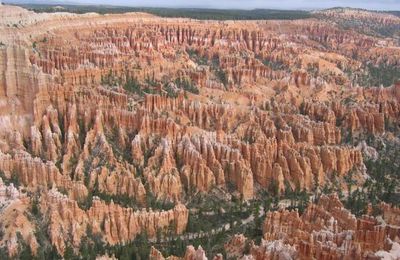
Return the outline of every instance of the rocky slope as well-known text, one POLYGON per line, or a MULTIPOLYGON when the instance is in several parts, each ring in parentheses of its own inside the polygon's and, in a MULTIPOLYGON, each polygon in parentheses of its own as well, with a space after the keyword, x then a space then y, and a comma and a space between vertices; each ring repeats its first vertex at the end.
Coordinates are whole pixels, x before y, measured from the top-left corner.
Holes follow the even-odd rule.
MULTIPOLYGON (((236 235, 225 245, 226 259, 348 259, 352 258, 359 259, 391 259, 398 257, 398 239, 400 228, 396 220, 392 218, 393 214, 397 215, 398 208, 393 208, 386 204, 379 206, 384 212, 382 217, 375 218, 370 216, 356 217, 346 210, 336 194, 328 196, 322 195, 316 203, 311 203, 301 216, 298 211, 281 210, 268 213, 263 224, 263 238, 259 246, 249 240, 243 235, 236 235)), ((207 259, 204 250, 200 247, 196 250, 190 245, 182 258, 171 258, 175 259, 207 259)), ((150 259, 165 259, 160 252, 153 248, 150 255, 150 259)), ((213 259, 221 259, 221 256, 217 255, 213 259)))
POLYGON ((321 17, 335 22, 343 26, 357 30, 367 34, 371 34, 376 35, 383 37, 391 37, 399 39, 400 20, 398 16, 392 15, 388 13, 378 12, 372 12, 365 10, 360 9, 342 8, 331 8, 333 9, 324 10, 315 12, 316 15, 321 17))

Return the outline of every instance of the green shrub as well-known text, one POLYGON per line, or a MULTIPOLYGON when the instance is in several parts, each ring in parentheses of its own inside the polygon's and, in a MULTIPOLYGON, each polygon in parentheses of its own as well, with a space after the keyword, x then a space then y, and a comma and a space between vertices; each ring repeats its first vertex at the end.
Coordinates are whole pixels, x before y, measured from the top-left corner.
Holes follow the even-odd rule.
POLYGON ((176 86, 181 89, 186 90, 184 91, 190 92, 194 94, 199 94, 199 89, 192 83, 190 79, 184 78, 177 78, 175 81, 176 86))

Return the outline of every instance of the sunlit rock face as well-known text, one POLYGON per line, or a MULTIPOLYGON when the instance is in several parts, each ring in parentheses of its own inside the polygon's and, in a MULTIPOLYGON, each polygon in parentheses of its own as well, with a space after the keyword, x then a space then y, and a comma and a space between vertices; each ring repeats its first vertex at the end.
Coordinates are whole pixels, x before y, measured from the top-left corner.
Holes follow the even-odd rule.
MULTIPOLYGON (((400 230, 398 223, 398 209, 382 203, 379 207, 383 213, 383 217, 374 217, 365 215, 358 218, 345 209, 337 195, 333 194, 328 196, 322 195, 317 202, 311 203, 301 215, 298 211, 282 210, 267 213, 263 225, 263 237, 259 245, 240 234, 234 235, 224 247, 228 259, 345 259, 349 258, 364 259, 376 259, 396 257, 399 245, 397 241, 400 230)), ((202 258, 187 258, 187 252, 202 254, 202 248, 195 251, 193 247, 188 247, 185 256, 177 259, 204 259, 202 258)), ((150 255, 150 259, 165 259, 160 252, 153 248, 150 255)), ((220 259, 217 254, 214 259, 220 259)))
MULTIPOLYGON (((351 139, 370 135, 383 135, 390 125, 398 124, 400 115, 400 85, 365 88, 354 82, 352 71, 360 71, 366 59, 372 64, 399 65, 400 51, 393 39, 384 39, 344 30, 331 23, 315 19, 291 21, 203 21, 173 18, 162 18, 143 13, 105 15, 89 14, 80 15, 67 13, 39 14, 17 7, 2 5, 0 27, 0 170, 3 178, 17 181, 26 194, 37 194, 40 214, 49 221, 45 231, 58 252, 63 255, 68 245, 78 248, 89 229, 109 245, 127 243, 143 232, 154 238, 158 229, 173 228, 178 235, 185 231, 189 213, 185 205, 191 195, 219 188, 244 201, 254 199, 261 190, 275 191, 277 195, 289 189, 312 191, 336 181, 344 188, 344 178, 351 172, 360 186, 366 179, 362 148, 352 144, 351 139), (169 210, 151 209, 151 200, 174 204, 169 210)), ((276 259, 280 255, 324 258, 327 253, 339 258, 345 255, 359 256, 363 250, 380 251, 386 242, 381 239, 387 228, 378 229, 374 219, 354 219, 339 206, 328 209, 322 202, 308 208, 304 215, 286 211, 270 213, 265 223, 265 237, 268 241, 281 239, 273 229, 287 224, 280 218, 293 219, 285 231, 289 238, 297 241, 265 242, 251 252, 255 258, 264 247, 270 248, 267 256, 276 259), (309 227, 315 224, 329 226, 329 234, 320 234, 309 227), (376 235, 376 242, 366 241, 369 233, 376 235), (337 245, 326 249, 325 244, 334 241, 337 245), (355 231, 348 236, 346 229, 355 231), (343 245, 345 253, 337 249, 343 245), (315 214, 321 219, 316 223, 315 214)), ((24 218, 34 202, 28 197, 21 198, 12 186, 4 193, 19 205, 14 227, 21 229, 22 237, 35 253, 37 243, 34 233, 39 224, 24 218)), ((204 259, 204 250, 200 247, 187 249, 187 259, 204 259)), ((4 238, 11 256, 16 253, 18 241, 10 236, 4 238)), ((384 24, 399 25, 399 18, 389 16, 376 21, 384 24)), ((8 210, 2 210, 0 218, 10 218, 8 210)), ((154 249, 151 254, 157 259, 163 259, 154 249)), ((336 13, 326 13, 327 17, 336 17, 336 13)), ((388 213, 388 219, 397 219, 388 213)))

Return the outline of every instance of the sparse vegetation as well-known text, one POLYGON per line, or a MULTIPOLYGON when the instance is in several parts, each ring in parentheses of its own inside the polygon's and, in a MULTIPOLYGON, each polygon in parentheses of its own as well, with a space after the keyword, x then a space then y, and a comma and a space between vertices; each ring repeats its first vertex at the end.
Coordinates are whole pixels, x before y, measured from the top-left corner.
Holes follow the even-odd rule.
POLYGON ((192 60, 199 65, 208 65, 209 62, 207 58, 203 56, 199 56, 199 54, 197 50, 189 48, 189 49, 186 50, 191 60, 192 60))
POLYGON ((20 181, 17 173, 16 172, 12 172, 10 178, 7 178, 4 172, 0 170, 0 179, 1 177, 5 185, 8 185, 13 184, 17 189, 20 185, 20 181))
POLYGON ((277 60, 276 61, 269 59, 264 59, 263 62, 263 64, 269 67, 273 70, 284 70, 286 71, 290 69, 284 62, 277 60))
POLYGON ((215 72, 218 79, 222 84, 226 87, 228 83, 228 80, 226 72, 222 69, 218 68, 220 69, 215 70, 217 71, 215 72))
POLYGON ((388 65, 384 63, 381 63, 378 65, 367 64, 365 67, 365 71, 358 76, 357 83, 361 86, 370 87, 374 86, 377 87, 381 86, 387 87, 393 85, 395 82, 400 80, 400 67, 395 65, 388 65))
POLYGON ((167 97, 172 98, 176 98, 178 96, 178 92, 170 85, 172 84, 167 83, 164 85, 164 89, 167 93, 167 97))
POLYGON ((194 94, 199 94, 200 92, 197 86, 195 86, 191 80, 187 78, 177 78, 175 81, 176 86, 180 89, 182 89, 185 91, 190 92, 194 94))
POLYGON ((107 75, 101 76, 101 84, 113 87, 113 86, 117 86, 121 85, 122 81, 122 79, 120 77, 116 76, 114 72, 110 69, 107 75))

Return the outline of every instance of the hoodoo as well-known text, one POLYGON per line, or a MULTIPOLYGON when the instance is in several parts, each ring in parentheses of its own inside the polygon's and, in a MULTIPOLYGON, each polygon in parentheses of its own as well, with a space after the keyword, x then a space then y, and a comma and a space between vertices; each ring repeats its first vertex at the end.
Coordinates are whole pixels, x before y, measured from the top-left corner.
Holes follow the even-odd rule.
MULTIPOLYGON (((266 20, 260 18, 248 20, 201 20, 201 9, 195 18, 167 18, 144 12, 115 12, 109 14, 30 11, 18 6, 0 5, 0 255, 5 258, 126 259, 212 259, 399 259, 400 216, 399 203, 400 119, 400 18, 394 13, 339 8, 307 13, 304 19, 266 20)), ((57 6, 56 11, 69 11, 57 6)))

